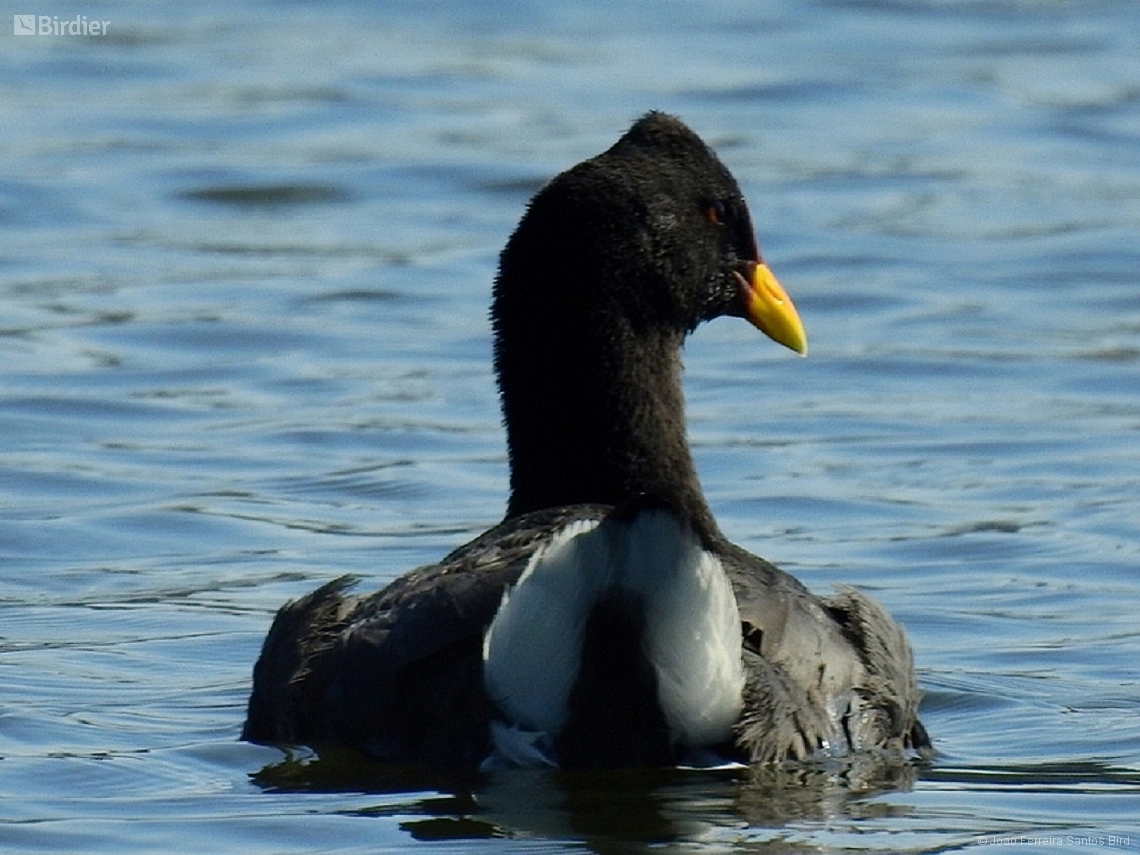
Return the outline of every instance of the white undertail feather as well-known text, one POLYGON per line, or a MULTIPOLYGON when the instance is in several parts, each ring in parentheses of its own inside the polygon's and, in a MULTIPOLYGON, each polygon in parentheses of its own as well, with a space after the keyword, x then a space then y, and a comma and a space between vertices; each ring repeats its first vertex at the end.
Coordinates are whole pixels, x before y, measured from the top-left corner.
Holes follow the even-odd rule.
POLYGON ((618 588, 641 597, 645 611, 645 653, 657 672, 658 699, 676 743, 687 746, 714 745, 727 739, 741 712, 744 680, 739 616, 733 592, 718 558, 703 549, 695 535, 668 511, 646 511, 628 522, 617 520, 575 522, 558 533, 546 547, 536 552, 515 587, 506 594, 484 640, 484 678, 488 693, 513 725, 553 737, 566 722, 568 698, 578 672, 585 625, 595 604, 611 589, 618 588))
POLYGON ((512 723, 527 729, 555 735, 566 721, 566 703, 579 667, 581 642, 589 608, 603 585, 607 566, 603 542, 586 536, 600 525, 597 520, 576 521, 557 533, 547 545, 535 553, 515 586, 504 594, 502 603, 484 638, 484 682, 489 694, 512 723))
POLYGON ((639 517, 628 538, 623 585, 644 595, 646 608, 646 652, 656 671, 659 702, 676 741, 687 746, 712 745, 727 739, 741 712, 744 681, 741 624, 735 597, 718 557, 702 548, 694 533, 680 526, 672 514, 657 512, 639 517))

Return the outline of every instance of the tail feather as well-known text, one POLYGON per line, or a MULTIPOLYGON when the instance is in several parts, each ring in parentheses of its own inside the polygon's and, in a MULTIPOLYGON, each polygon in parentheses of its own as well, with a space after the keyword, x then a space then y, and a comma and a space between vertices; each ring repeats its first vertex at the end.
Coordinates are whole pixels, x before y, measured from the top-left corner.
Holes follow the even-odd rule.
POLYGON ((255 743, 288 742, 300 741, 308 729, 301 719, 306 705, 300 703, 312 660, 332 645, 345 627, 351 601, 346 596, 348 590, 358 582, 357 577, 346 575, 332 580, 302 598, 286 603, 276 615, 254 669, 252 690, 241 739, 255 743))

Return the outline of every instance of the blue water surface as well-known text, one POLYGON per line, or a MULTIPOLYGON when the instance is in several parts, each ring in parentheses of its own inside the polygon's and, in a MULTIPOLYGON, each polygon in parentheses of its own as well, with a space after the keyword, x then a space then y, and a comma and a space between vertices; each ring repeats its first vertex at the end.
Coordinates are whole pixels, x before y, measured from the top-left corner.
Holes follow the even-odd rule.
POLYGON ((0 35, 0 848, 7 852, 445 852, 749 852, 1140 851, 1140 5, 1130 0, 822 0, 367 2, 59 3, 29 12, 109 21, 106 37, 0 35), (724 531, 821 591, 840 581, 869 590, 908 626, 938 757, 887 782, 836 769, 630 773, 580 778, 521 771, 468 780, 429 777, 238 741, 253 662, 276 607, 347 571, 374 588, 485 530, 504 512, 506 466, 485 315, 498 252, 534 190, 558 171, 605 148, 649 108, 676 112, 718 149, 748 195, 766 258, 800 306, 813 352, 799 361, 732 319, 703 326, 685 348, 689 427, 704 486, 724 531))

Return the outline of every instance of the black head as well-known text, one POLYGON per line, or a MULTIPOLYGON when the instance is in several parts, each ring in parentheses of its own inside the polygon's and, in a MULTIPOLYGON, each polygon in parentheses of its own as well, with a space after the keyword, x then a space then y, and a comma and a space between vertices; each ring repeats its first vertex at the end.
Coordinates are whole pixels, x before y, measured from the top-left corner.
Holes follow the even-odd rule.
POLYGON ((538 509, 558 500, 618 503, 642 492, 669 502, 682 486, 699 496, 684 433, 679 350, 684 337, 703 321, 725 315, 745 317, 777 341, 804 352, 803 332, 790 301, 761 261, 746 204, 736 181, 708 146, 680 120, 659 112, 644 116, 608 150, 562 173, 538 192, 502 254, 494 292, 495 357, 511 454, 513 511, 538 509))
POLYGON ((574 314, 584 310, 619 316, 635 330, 666 329, 684 335, 701 322, 724 314, 743 315, 740 275, 748 279, 760 259, 749 213, 737 182, 708 146, 680 120, 659 112, 642 117, 611 149, 562 173, 537 194, 504 253, 496 293, 496 321, 510 321, 500 316, 511 296, 521 305, 574 314), (547 292, 509 295, 503 292, 516 288, 547 292))

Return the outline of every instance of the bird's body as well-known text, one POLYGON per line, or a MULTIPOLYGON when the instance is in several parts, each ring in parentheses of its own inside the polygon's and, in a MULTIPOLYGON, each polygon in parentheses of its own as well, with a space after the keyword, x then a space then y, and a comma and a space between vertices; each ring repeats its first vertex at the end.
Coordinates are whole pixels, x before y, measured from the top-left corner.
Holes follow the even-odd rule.
POLYGON ((906 634, 876 603, 851 588, 821 599, 771 564, 728 542, 702 496, 684 430, 680 351, 685 336, 706 319, 739 315, 801 353, 806 347, 795 311, 760 259, 737 183, 700 139, 675 118, 649 113, 608 151, 562 174, 538 193, 502 256, 492 309, 496 338, 495 356, 511 462, 511 495, 506 520, 439 562, 414 570, 373 595, 349 595, 347 579, 336 580, 280 610, 257 663, 244 737, 253 741, 349 744, 379 759, 455 767, 486 764, 584 766, 666 765, 711 758, 757 762, 804 758, 818 751, 921 748, 929 743, 916 714, 919 698, 906 634))

